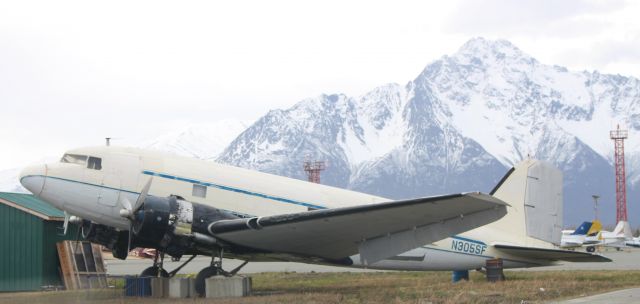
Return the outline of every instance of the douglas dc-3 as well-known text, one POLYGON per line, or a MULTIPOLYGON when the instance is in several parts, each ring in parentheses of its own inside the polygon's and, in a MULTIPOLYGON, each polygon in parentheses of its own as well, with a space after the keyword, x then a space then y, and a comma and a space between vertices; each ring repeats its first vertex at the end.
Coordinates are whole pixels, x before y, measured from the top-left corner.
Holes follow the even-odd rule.
MULTIPOLYGON (((554 243, 559 245, 562 213, 562 173, 547 163, 534 160, 526 160, 511 169, 490 194, 474 192, 395 201, 380 197, 210 162, 132 148, 104 146, 77 149, 66 152, 59 162, 30 166, 21 171, 20 182, 35 195, 71 215, 81 226, 82 238, 109 247, 116 258, 125 259, 129 250, 134 247, 153 248, 176 259, 186 255, 211 255, 212 265, 200 271, 196 278, 196 290, 203 294, 205 278, 218 274, 233 275, 238 269, 228 272, 222 269, 222 255, 250 261, 289 261, 394 270, 466 270, 483 268, 487 259, 502 258, 505 268, 549 265, 557 261, 610 261, 599 255, 557 249, 554 243)), ((144 271, 143 275, 172 276, 164 270, 161 258, 144 271)))

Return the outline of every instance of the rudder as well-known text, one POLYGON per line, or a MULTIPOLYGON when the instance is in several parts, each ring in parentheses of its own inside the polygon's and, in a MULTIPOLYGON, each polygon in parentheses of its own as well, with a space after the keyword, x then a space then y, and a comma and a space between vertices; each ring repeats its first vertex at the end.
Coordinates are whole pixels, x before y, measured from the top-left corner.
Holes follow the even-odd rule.
POLYGON ((526 246, 534 243, 528 237, 555 244, 560 244, 561 239, 563 202, 563 189, 562 172, 546 161, 527 159, 514 166, 497 185, 491 192, 493 196, 506 202, 510 205, 506 216, 499 223, 501 229, 507 229, 515 235, 514 241, 526 246))

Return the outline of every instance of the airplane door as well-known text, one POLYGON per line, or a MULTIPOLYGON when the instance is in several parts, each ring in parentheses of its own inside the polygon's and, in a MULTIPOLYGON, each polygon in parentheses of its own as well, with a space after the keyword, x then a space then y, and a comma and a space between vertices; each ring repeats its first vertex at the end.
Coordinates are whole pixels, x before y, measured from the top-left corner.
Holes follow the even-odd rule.
POLYGON ((105 172, 103 176, 101 192, 98 196, 98 203, 102 205, 111 207, 116 206, 118 199, 121 185, 119 179, 116 175, 109 172, 105 172))
POLYGON ((107 158, 103 167, 105 171, 102 182, 103 186, 101 195, 99 197, 98 201, 100 204, 112 207, 117 205, 122 190, 127 191, 137 191, 138 176, 139 176, 141 168, 140 160, 138 156, 127 154, 117 154, 113 153, 107 158))

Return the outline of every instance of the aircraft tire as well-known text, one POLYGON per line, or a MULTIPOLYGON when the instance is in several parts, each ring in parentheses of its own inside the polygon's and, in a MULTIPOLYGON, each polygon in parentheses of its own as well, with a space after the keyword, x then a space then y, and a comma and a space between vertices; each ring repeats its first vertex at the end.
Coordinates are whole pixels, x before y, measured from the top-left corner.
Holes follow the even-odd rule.
POLYGON ((204 297, 206 288, 205 284, 205 280, 208 278, 219 274, 219 272, 218 268, 212 266, 208 266, 210 267, 203 268, 197 275, 195 279, 195 289, 196 293, 202 297, 204 297))
MULTIPOLYGON (((142 271, 142 274, 141 272, 140 277, 158 277, 159 266, 151 266, 142 271)), ((165 277, 165 278, 169 277, 169 276, 168 272, 164 269, 162 269, 160 273, 160 277, 165 277)))
POLYGON ((127 249, 127 247, 117 246, 112 249, 112 254, 115 258, 123 260, 127 258, 128 254, 127 249))
POLYGON ((586 248, 586 251, 591 253, 595 252, 595 248, 594 246, 590 246, 586 248))

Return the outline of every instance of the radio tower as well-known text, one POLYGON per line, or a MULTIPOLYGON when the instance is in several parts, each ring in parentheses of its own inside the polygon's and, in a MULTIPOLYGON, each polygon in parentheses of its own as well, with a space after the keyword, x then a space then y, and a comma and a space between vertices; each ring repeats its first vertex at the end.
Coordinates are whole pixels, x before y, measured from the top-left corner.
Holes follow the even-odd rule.
POLYGON ((303 166, 303 167, 306 172, 308 176, 308 181, 311 182, 320 184, 320 172, 324 170, 325 170, 326 166, 324 161, 311 161, 305 160, 303 166))
POLYGON ((621 130, 618 124, 617 129, 610 132, 610 138, 614 141, 615 147, 614 152, 616 183, 616 208, 617 212, 616 217, 616 222, 627 221, 626 186, 625 161, 624 156, 624 141, 628 136, 627 130, 621 130))

